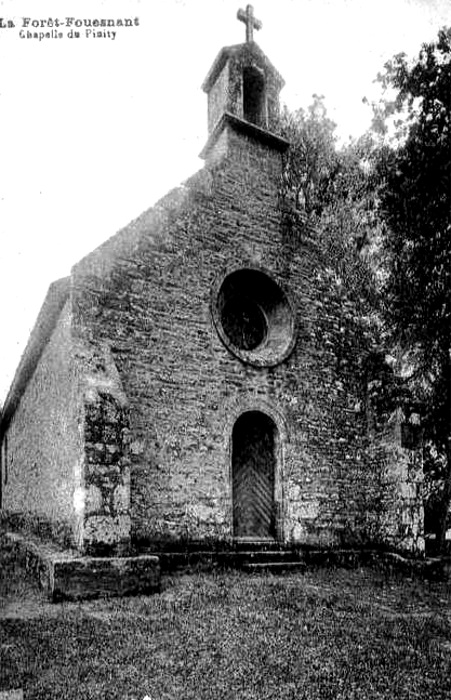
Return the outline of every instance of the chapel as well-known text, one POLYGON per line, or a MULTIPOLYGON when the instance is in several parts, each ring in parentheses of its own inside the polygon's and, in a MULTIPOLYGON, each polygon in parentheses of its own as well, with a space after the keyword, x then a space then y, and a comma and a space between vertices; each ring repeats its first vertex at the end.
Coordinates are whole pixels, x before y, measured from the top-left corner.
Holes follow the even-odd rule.
POLYGON ((208 137, 202 153, 204 168, 75 265, 70 276, 52 283, 6 399, 0 422, 1 456, 0 501, 2 517, 34 532, 46 532, 51 538, 84 554, 120 555, 142 545, 157 551, 189 544, 218 547, 250 542, 291 547, 378 546, 416 554, 423 551, 422 465, 417 452, 402 441, 402 420, 396 411, 382 424, 372 419, 365 368, 371 359, 365 345, 342 337, 339 305, 330 302, 330 266, 310 233, 294 222, 281 184, 288 143, 279 133, 279 94, 285 81, 253 38, 260 25, 250 5, 237 16, 246 26, 246 42, 221 48, 202 85, 208 100, 208 137))

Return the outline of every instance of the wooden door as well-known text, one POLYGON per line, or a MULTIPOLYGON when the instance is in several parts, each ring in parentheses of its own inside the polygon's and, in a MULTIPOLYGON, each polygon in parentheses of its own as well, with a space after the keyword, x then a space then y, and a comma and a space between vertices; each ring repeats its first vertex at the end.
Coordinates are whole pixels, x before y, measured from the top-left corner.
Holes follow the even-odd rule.
POLYGON ((261 539, 275 537, 275 517, 274 494, 275 468, 275 446, 276 426, 270 417, 258 411, 251 411, 241 415, 235 423, 232 436, 233 510, 233 519, 234 537, 261 539))

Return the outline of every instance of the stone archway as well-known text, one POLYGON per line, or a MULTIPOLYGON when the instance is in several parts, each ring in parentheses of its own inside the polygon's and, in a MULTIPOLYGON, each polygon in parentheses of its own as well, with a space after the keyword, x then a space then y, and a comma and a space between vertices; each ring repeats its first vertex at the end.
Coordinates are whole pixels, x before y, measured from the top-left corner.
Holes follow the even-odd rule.
POLYGON ((232 435, 232 487, 233 509, 233 532, 235 538, 258 539, 276 538, 275 481, 277 428, 272 418, 260 411, 252 410, 241 414, 234 424, 232 435))

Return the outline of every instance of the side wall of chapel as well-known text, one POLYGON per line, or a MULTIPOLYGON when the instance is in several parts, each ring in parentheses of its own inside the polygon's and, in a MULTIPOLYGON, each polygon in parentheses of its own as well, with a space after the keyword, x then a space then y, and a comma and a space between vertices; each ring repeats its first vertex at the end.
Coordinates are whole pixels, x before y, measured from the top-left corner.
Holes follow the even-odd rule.
POLYGON ((79 538, 80 522, 74 506, 74 495, 82 480, 83 442, 80 430, 80 407, 72 351, 70 305, 68 301, 61 313, 51 336, 43 351, 36 368, 24 391, 3 439, 2 452, 2 511, 10 518, 42 535, 46 533, 61 542, 68 544, 76 543, 79 538))

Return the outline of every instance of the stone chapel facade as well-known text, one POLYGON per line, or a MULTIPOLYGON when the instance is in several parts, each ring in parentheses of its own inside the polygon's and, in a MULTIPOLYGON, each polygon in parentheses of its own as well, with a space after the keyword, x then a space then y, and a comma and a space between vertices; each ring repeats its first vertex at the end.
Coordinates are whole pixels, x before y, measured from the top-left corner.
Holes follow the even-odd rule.
POLYGON ((202 154, 206 164, 200 172, 74 266, 70 276, 52 284, 4 405, 1 423, 1 506, 3 514, 23 526, 46 530, 56 539, 87 553, 127 553, 134 544, 144 543, 157 550, 170 544, 199 543, 216 546, 250 541, 291 546, 384 546, 419 554, 423 550, 422 468, 417 452, 402 448, 396 419, 378 431, 370 430, 362 405, 361 384, 352 375, 340 377, 322 332, 337 323, 318 280, 325 263, 311 239, 293 238, 279 190, 287 142, 275 133, 282 78, 250 36, 245 43, 221 49, 202 86, 208 96, 208 140, 202 154))

